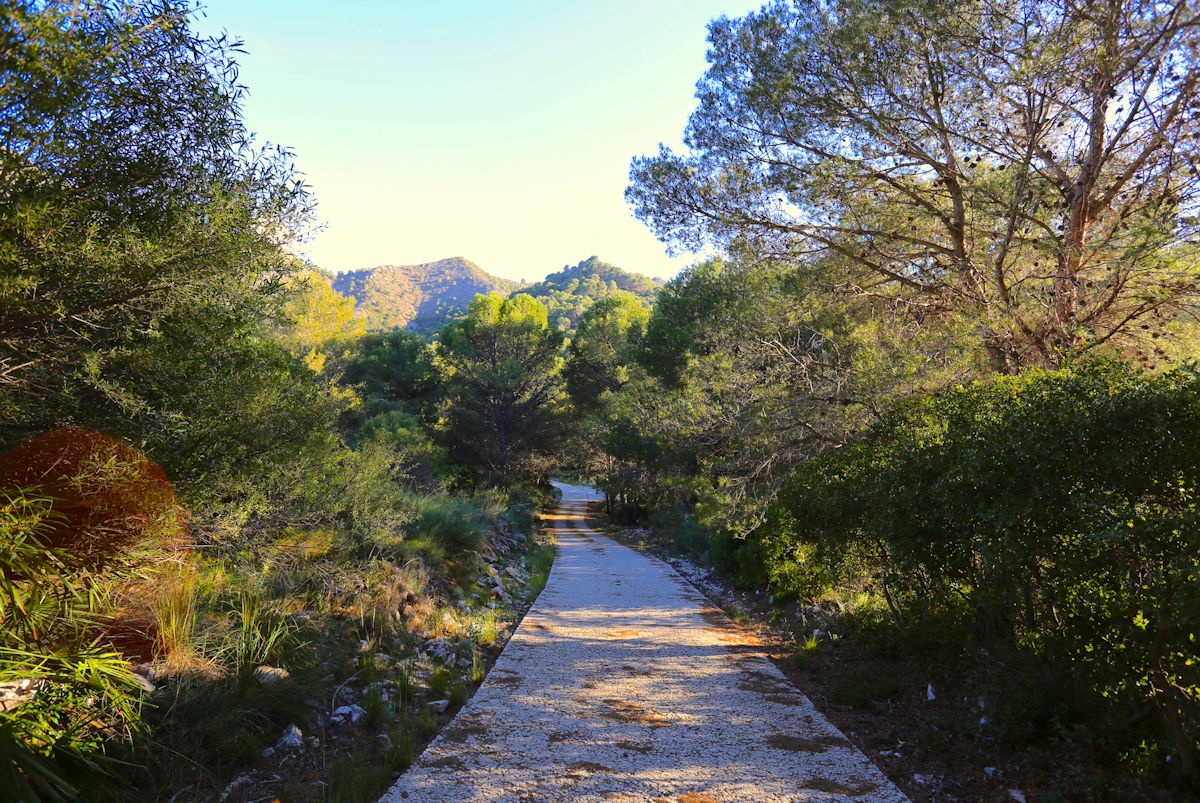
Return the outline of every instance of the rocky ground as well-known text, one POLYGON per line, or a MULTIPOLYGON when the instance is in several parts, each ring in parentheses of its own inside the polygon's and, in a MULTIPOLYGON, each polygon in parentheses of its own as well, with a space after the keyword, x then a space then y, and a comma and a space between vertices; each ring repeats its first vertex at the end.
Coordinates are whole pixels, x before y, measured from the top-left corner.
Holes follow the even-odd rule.
MULTIPOLYGON (((452 718, 477 687, 541 589, 529 561, 532 545, 522 533, 509 531, 495 535, 472 586, 480 590, 448 607, 441 618, 418 630, 400 629, 391 637, 359 641, 356 655, 340 667, 329 666, 327 670, 345 678, 326 700, 315 701, 310 719, 283 727, 275 744, 262 750, 256 765, 227 784, 217 799, 222 803, 264 803, 268 801, 374 800, 397 777, 452 718)), ((260 684, 286 682, 287 672, 265 665, 254 672, 260 684)))

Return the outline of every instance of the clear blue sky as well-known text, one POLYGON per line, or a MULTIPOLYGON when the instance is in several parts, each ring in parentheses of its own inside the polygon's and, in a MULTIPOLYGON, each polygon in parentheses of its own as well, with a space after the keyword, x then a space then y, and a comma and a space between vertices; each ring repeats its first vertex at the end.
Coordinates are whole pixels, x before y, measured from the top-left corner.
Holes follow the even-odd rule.
POLYGON ((464 256, 495 275, 533 281, 594 254, 611 263, 646 275, 670 277, 692 259, 668 259, 662 245, 631 215, 623 199, 631 156, 656 151, 658 143, 677 144, 694 103, 695 82, 705 71, 707 20, 722 15, 739 16, 762 5, 759 0, 207 0, 196 28, 209 33, 225 30, 244 41, 247 53, 239 58, 242 81, 250 88, 244 117, 260 140, 291 146, 317 198, 324 227, 304 248, 304 254, 321 268, 336 271, 464 256))

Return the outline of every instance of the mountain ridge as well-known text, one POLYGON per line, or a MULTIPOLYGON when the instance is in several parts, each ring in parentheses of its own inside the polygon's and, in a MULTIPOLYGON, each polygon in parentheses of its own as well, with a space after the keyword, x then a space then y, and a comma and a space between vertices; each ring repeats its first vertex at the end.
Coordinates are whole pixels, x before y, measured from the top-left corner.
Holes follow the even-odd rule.
POLYGON ((649 306, 662 282, 606 263, 594 256, 549 274, 541 282, 525 283, 493 276, 460 255, 431 262, 407 265, 385 265, 336 274, 332 282, 333 289, 356 300, 356 317, 363 318, 367 331, 385 331, 401 327, 427 335, 438 331, 448 322, 464 315, 476 294, 498 292, 506 296, 519 292, 529 293, 547 306, 552 323, 569 334, 573 332, 584 312, 597 300, 618 291, 631 292, 649 306))
POLYGON ((337 274, 332 283, 334 290, 356 299, 356 315, 364 319, 367 331, 384 331, 396 328, 405 328, 424 333, 438 330, 446 323, 465 314, 469 303, 478 294, 497 292, 508 295, 522 288, 523 283, 490 275, 477 265, 459 255, 431 262, 408 265, 385 265, 337 274))

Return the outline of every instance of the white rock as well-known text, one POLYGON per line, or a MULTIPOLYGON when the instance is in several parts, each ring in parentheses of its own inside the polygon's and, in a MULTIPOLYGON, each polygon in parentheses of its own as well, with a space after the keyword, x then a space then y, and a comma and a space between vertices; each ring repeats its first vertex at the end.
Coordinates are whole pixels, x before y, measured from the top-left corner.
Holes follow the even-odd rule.
POLYGON ((914 774, 913 778, 913 782, 919 785, 924 785, 928 783, 927 779, 923 775, 919 774, 914 774))
POLYGON ((1015 789, 1010 789, 1008 792, 1010 798, 1018 803, 1027 803, 1027 799, 1025 795, 1021 790, 1015 789))
POLYGON ((333 722, 341 724, 348 721, 353 724, 358 722, 366 716, 366 711, 361 707, 357 705, 347 705, 341 706, 334 710, 331 717, 333 722))
POLYGON ((34 697, 41 682, 27 678, 0 683, 0 712, 10 711, 34 697))
POLYGON ((444 713, 450 704, 449 701, 445 699, 430 701, 427 705, 440 713, 444 713))
POLYGON ((985 774, 989 777, 993 777, 996 774, 997 770, 995 767, 985 767, 984 770, 985 774))
POLYGON ((933 701, 937 699, 935 693, 934 688, 930 682, 927 686, 926 697, 927 701, 933 701))
POLYGON ((275 746, 275 750, 289 751, 303 748, 303 735, 300 729, 294 724, 290 724, 285 730, 283 735, 275 746))

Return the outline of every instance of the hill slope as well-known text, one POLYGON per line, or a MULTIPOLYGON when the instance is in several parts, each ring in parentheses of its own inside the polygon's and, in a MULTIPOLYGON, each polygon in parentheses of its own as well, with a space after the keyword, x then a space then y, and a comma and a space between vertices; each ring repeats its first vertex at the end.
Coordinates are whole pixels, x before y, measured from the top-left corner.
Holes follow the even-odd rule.
POLYGON ((333 282, 333 288, 344 295, 355 297, 357 303, 356 314, 364 319, 368 331, 380 331, 401 328, 427 333, 440 329, 445 323, 466 313, 467 306, 476 294, 495 291, 506 295, 523 288, 521 283, 492 276, 461 256, 417 265, 390 265, 339 274, 333 282))
POLYGON ((648 307, 652 304, 660 284, 645 276, 629 272, 602 261, 595 255, 573 266, 566 266, 560 271, 549 275, 541 282, 522 287, 519 291, 536 297, 548 307, 551 322, 564 331, 573 332, 584 313, 594 302, 619 290, 629 292, 640 298, 648 307))

